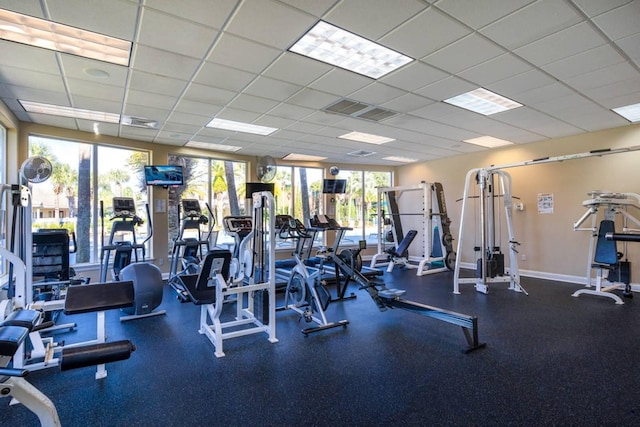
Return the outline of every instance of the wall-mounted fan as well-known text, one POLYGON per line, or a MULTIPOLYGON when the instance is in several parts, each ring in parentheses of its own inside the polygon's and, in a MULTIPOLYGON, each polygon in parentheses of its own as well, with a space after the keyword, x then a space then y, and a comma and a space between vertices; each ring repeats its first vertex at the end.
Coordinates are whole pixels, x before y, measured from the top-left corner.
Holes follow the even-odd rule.
POLYGON ((20 171, 20 175, 30 183, 40 183, 45 181, 51 177, 53 168, 51 162, 46 158, 39 156, 34 156, 26 159, 21 166, 20 171))
POLYGON ((266 183, 273 181, 275 177, 277 171, 276 166, 277 166, 274 158, 270 156, 263 156, 258 158, 256 172, 258 178, 261 182, 266 183))

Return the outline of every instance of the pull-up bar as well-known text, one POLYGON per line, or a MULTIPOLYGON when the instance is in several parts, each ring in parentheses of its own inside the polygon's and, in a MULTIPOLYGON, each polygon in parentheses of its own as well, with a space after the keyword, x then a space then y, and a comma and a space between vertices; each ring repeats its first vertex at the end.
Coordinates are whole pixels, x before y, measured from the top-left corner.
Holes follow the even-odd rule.
POLYGON ((531 165, 564 161, 592 157, 597 157, 614 154, 636 151, 640 150, 640 145, 638 145, 620 148, 613 148, 597 149, 586 152, 566 155, 553 156, 549 157, 544 157, 496 166, 494 165, 482 169, 490 171, 493 170, 504 169, 531 165))

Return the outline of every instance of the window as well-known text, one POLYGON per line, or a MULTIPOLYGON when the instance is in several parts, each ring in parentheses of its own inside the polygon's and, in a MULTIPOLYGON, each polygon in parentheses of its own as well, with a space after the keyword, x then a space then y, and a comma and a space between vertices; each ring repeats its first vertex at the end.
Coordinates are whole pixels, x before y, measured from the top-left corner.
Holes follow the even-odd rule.
MULTIPOLYGON (((0 124, 0 159, 3 159, 0 162, 0 189, 6 182, 6 128, 0 124)), ((8 249, 7 242, 7 233, 6 229, 7 221, 7 208, 6 204, 7 196, 0 198, 0 246, 8 249)), ((0 276, 4 276, 6 269, 5 262, 0 255, 0 276)))
MULTIPOLYGON (((77 250, 71 259, 72 263, 80 264, 99 261, 102 242, 107 243, 110 236, 111 225, 112 201, 113 197, 132 197, 136 205, 136 214, 146 222, 136 228, 136 239, 139 243, 148 237, 148 221, 146 216, 147 190, 144 180, 143 167, 148 161, 148 152, 102 146, 36 136, 29 136, 29 155, 46 157, 53 164, 52 176, 46 181, 32 185, 32 229, 65 228, 76 233, 77 250), (99 207, 103 207, 103 218, 99 207)), ((146 255, 152 254, 147 246, 146 255)))
MULTIPOLYGON (((323 209, 322 185, 323 179, 323 170, 319 168, 310 168, 287 166, 277 166, 276 176, 274 180, 274 195, 276 206, 276 214, 290 215, 308 226, 310 218, 314 215, 322 213, 323 209)), ((277 247, 291 247, 294 241, 277 239, 277 247)), ((321 239, 323 235, 319 234, 315 237, 321 239)))
MULTIPOLYGON (((230 244, 234 243, 233 237, 225 234, 223 227, 223 217, 231 215, 251 215, 251 204, 245 200, 246 163, 194 157, 171 155, 169 159, 169 164, 181 165, 183 169, 185 186, 169 188, 169 255, 173 248, 173 243, 177 236, 181 225, 179 217, 179 205, 182 199, 196 199, 200 201, 203 214, 212 217, 215 225, 213 229, 217 234, 217 238, 210 238, 210 244, 230 244), (207 210, 207 204, 211 210, 210 214, 207 210)), ((203 231, 208 231, 208 225, 201 227, 203 231)))
POLYGON ((368 245, 377 244, 377 223, 378 219, 376 214, 377 194, 377 187, 392 186, 392 172, 358 171, 341 170, 336 179, 347 179, 346 194, 335 194, 335 215, 337 222, 353 229, 346 232, 343 238, 343 244, 347 246, 352 245, 357 245, 359 240, 366 240, 368 245))

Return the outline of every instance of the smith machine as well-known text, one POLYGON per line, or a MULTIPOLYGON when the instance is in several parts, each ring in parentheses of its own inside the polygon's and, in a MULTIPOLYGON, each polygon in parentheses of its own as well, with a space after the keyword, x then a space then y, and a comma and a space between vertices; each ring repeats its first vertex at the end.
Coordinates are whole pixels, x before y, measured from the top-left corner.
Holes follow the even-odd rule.
POLYGON ((374 268, 387 265, 387 272, 391 272, 396 265, 416 269, 416 274, 420 276, 454 269, 456 254, 453 249, 450 227, 451 221, 447 214, 444 192, 441 183, 431 183, 423 182, 417 185, 393 187, 378 187, 377 213, 378 223, 378 251, 372 258, 370 267, 374 268), (423 242, 420 255, 410 260, 409 251, 409 246, 416 237, 423 242), (418 199, 422 208, 420 212, 402 212, 403 207, 418 205, 418 199), (385 247, 385 241, 393 242, 394 246, 390 248, 385 247), (405 234, 403 226, 409 225, 413 228, 405 234), (388 216, 384 211, 385 204, 389 208, 388 216), (406 193, 404 206, 401 206, 402 198, 406 193), (417 217, 418 221, 411 221, 417 217))

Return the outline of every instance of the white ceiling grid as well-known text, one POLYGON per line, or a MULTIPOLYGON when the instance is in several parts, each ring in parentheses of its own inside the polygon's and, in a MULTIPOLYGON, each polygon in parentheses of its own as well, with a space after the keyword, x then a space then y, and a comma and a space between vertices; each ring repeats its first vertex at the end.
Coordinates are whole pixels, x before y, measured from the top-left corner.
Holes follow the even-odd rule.
POLYGON ((487 135, 521 144, 630 124, 609 109, 640 102, 640 0, 324 0, 62 0, 0 0, 0 7, 134 42, 129 68, 0 40, 0 98, 20 120, 94 132, 93 122, 25 112, 18 99, 128 115, 158 121, 157 130, 101 123, 99 133, 181 147, 190 141, 240 146, 239 154, 281 157, 292 153, 328 156, 328 162, 399 165, 382 157, 395 155, 423 161, 486 149, 461 141, 487 135), (412 63, 375 80, 286 51, 320 19, 375 41, 415 59, 412 63), (447 104, 443 100, 482 86, 525 105, 516 109, 485 117, 447 104), (399 114, 377 122, 323 112, 323 108, 342 98, 380 106, 399 114), (206 124, 215 117, 279 128, 268 137, 206 128, 206 124), (394 138, 394 142, 374 145, 336 138, 353 130, 394 138), (352 157, 347 153, 360 150, 375 151, 374 156, 352 157), (108 72, 108 78, 100 78, 87 73, 88 68, 108 72))

